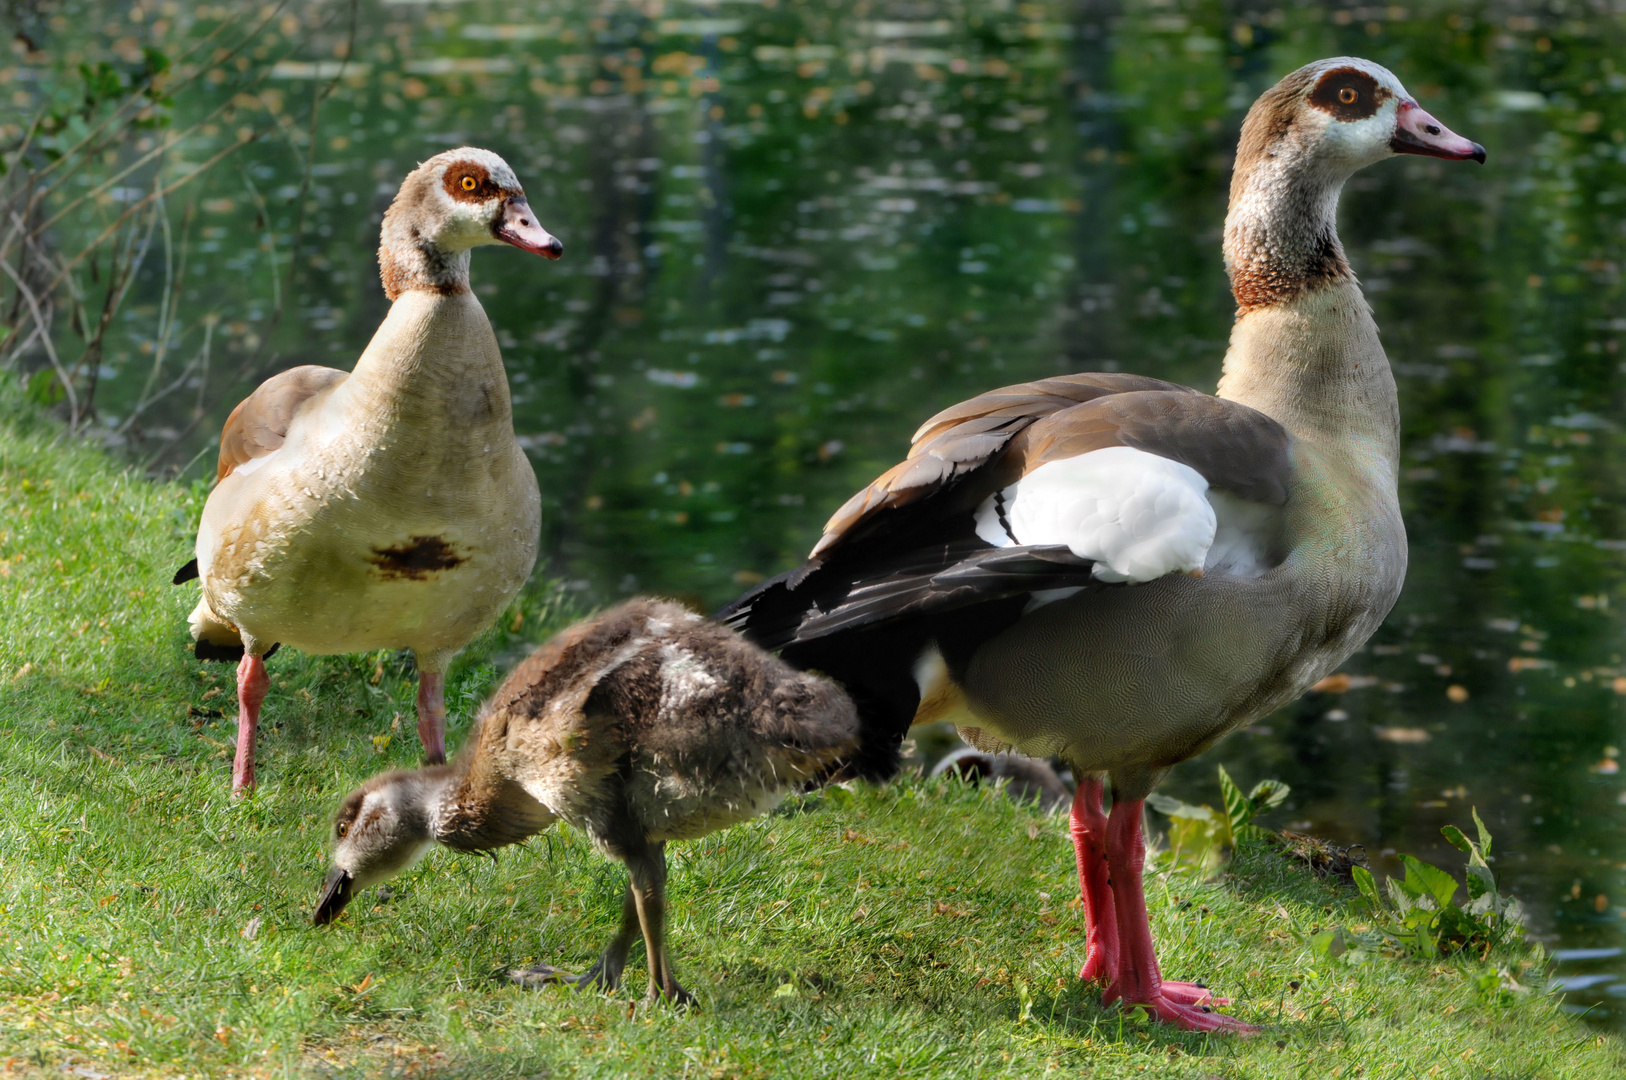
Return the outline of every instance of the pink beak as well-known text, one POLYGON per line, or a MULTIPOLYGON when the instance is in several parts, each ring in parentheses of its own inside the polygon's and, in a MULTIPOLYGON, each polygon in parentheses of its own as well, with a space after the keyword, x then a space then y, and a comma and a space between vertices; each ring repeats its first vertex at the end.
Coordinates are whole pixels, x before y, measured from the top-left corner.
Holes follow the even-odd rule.
POLYGON ((1473 160, 1483 165, 1487 153, 1481 145, 1457 135, 1442 125, 1413 101, 1407 100, 1400 105, 1396 117, 1396 128, 1390 143, 1391 150, 1398 154, 1415 154, 1451 160, 1473 160))
POLYGON ((556 260, 562 256, 563 246, 561 242, 541 227, 523 195, 509 198, 504 204, 502 216, 493 229, 493 235, 499 240, 522 250, 556 260))

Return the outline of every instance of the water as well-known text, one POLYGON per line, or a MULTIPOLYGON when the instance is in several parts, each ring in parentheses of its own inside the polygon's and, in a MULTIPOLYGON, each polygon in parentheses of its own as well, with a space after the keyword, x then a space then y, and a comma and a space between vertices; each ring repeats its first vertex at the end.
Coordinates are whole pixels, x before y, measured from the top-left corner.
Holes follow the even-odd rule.
MULTIPOLYGON (((1626 21, 1566 3, 1337 8, 1252 4, 728 2, 625 5, 473 0, 453 6, 396 2, 361 6, 349 74, 321 105, 302 239, 294 246, 310 99, 346 37, 343 11, 296 9, 261 35, 248 69, 177 95, 177 129, 263 74, 279 130, 170 198, 173 272, 185 247, 178 321, 161 343, 162 259, 149 258, 120 316, 98 394, 106 437, 159 469, 203 474, 209 433, 255 381, 297 361, 349 367, 385 311, 373 257, 379 213, 414 162, 464 141, 497 149, 515 166, 543 223, 567 244, 557 266, 504 249, 477 252, 472 273, 511 367, 517 425, 543 484, 547 569, 596 602, 652 590, 715 605, 800 559, 841 500, 900 456, 916 423, 938 408, 998 384, 1077 370, 1132 370, 1212 389, 1232 315, 1218 247, 1235 132, 1251 98, 1286 71, 1323 55, 1360 54, 1390 66, 1436 117, 1489 149, 1484 169, 1414 157, 1359 173, 1344 195, 1341 235, 1371 300, 1401 387, 1411 574, 1399 607, 1347 671, 1347 691, 1313 694, 1176 771, 1164 790, 1191 801, 1216 801, 1216 761, 1244 783, 1279 776, 1295 789, 1276 822, 1367 847, 1382 866, 1403 850, 1458 869, 1438 830, 1478 809, 1496 836, 1495 867, 1557 955, 1571 1006, 1608 1025, 1626 1024, 1626 776, 1620 774, 1623 575, 1621 276, 1626 205, 1626 21), (184 388, 125 426, 156 352, 167 352, 161 384, 195 361, 184 388)), ((159 6, 135 26, 100 19, 98 33, 193 41, 227 11, 159 6)), ((251 103, 181 153, 195 163, 268 114, 251 103)), ((65 221, 63 246, 100 223, 65 221)))

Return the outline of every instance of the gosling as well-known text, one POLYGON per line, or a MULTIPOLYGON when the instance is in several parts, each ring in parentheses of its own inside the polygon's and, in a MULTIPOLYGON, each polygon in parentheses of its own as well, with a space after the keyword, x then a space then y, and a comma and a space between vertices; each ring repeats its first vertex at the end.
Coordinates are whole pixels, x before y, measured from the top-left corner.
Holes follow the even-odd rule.
POLYGON ((561 983, 614 991, 639 933, 646 946, 649 974, 648 1000, 687 1005, 695 1000, 674 978, 664 941, 666 842, 697 838, 771 810, 789 789, 868 772, 858 717, 846 693, 826 678, 798 672, 733 633, 668 601, 637 599, 563 632, 517 667, 488 702, 454 762, 375 776, 345 799, 335 819, 333 863, 312 918, 318 926, 335 920, 357 891, 395 875, 415 862, 434 841, 464 851, 485 851, 521 841, 561 819, 585 832, 601 850, 625 863, 629 874, 619 929, 592 968, 578 976, 541 964, 508 973, 521 986, 561 983))

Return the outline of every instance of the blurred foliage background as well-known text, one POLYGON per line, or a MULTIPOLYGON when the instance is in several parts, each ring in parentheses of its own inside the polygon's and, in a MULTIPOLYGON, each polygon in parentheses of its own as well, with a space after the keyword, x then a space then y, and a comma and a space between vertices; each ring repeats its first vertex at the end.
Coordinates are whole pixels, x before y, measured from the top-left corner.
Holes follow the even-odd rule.
MULTIPOLYGON (((1367 846, 1380 863, 1396 849, 1443 856, 1438 827, 1477 806, 1498 836, 1498 877, 1524 900, 1561 959, 1573 1006, 1610 1023, 1625 986, 1626 778, 1620 776, 1622 652, 1622 249, 1626 207, 1626 18, 1604 1, 1363 5, 1232 2, 733 0, 199 3, 8 0, 11 53, 0 66, 0 363, 75 429, 157 475, 206 475, 223 417, 259 380, 297 363, 350 367, 386 309, 374 262, 378 221, 405 172, 440 149, 474 143, 504 154, 567 256, 555 266, 495 248, 476 255, 473 280, 505 348, 520 435, 540 474, 545 511, 542 565, 593 603, 650 590, 713 606, 802 558, 834 506, 901 455, 916 424, 938 408, 997 384, 1081 369, 1133 370, 1212 389, 1233 313, 1218 249, 1235 137, 1251 99, 1290 69, 1322 56, 1354 54, 1385 63, 1440 120, 1489 148, 1485 169, 1407 158, 1363 171, 1344 194, 1342 236, 1375 310, 1401 386, 1412 572, 1402 602, 1373 643, 1317 692, 1215 751, 1244 784, 1272 775, 1292 783, 1292 826, 1367 846)), ((1179 770, 1168 791, 1213 799, 1207 759, 1179 770)))

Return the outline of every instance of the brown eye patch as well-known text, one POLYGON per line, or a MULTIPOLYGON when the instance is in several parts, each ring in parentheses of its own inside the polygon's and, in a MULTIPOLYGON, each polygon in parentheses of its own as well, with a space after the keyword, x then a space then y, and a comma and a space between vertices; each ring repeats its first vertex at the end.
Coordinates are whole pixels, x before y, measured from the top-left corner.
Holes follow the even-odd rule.
POLYGON ((1372 76, 1356 68, 1340 68, 1324 74, 1308 96, 1308 103, 1330 114, 1337 120, 1344 122, 1358 121, 1372 116, 1391 95, 1390 91, 1379 85, 1372 76))
POLYGON ((471 162, 458 162, 448 167, 445 173, 444 188, 454 200, 469 202, 483 202, 502 195, 503 191, 490 177, 488 170, 484 166, 471 162))

